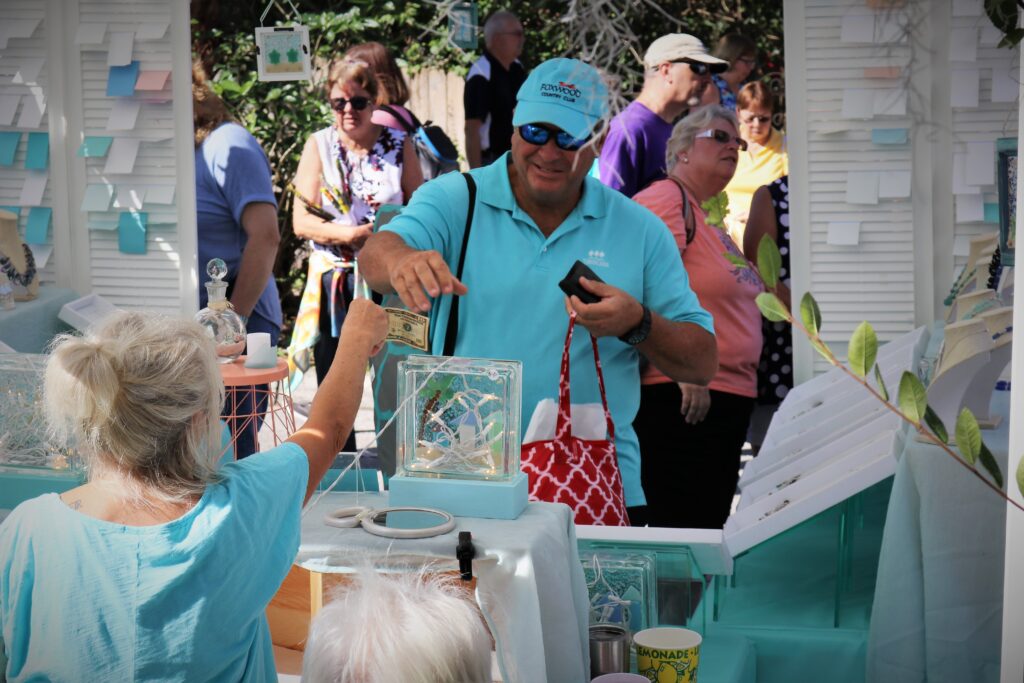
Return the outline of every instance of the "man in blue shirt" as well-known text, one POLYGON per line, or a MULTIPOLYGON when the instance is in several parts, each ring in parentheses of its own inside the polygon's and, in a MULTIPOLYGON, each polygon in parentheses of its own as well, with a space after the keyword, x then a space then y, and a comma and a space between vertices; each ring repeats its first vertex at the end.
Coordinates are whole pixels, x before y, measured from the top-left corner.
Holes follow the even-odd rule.
MULTIPOLYGON (((466 180, 453 173, 421 186, 404 212, 368 240, 360 256, 360 267, 371 287, 382 292, 396 292, 411 310, 432 311, 432 351, 440 354, 453 294, 460 297, 455 355, 521 360, 523 364, 523 426, 540 400, 557 397, 559 371, 569 309, 576 312, 578 321, 598 340, 627 505, 635 509, 645 503, 640 481, 639 451, 632 423, 639 404, 639 352, 676 381, 708 384, 718 365, 711 318, 693 295, 671 234, 655 215, 587 175, 595 156, 589 137, 607 113, 607 90, 595 69, 576 60, 553 58, 533 71, 518 93, 511 151, 491 165, 472 172, 478 192, 461 281, 452 274, 461 252, 469 195, 466 180), (563 296, 557 284, 577 259, 586 262, 604 282, 580 278, 579 285, 600 299, 590 304, 563 296)), ((595 373, 581 370, 594 364, 589 340, 578 334, 571 349, 573 402, 590 404, 600 400, 595 373)))
MULTIPOLYGON (((232 121, 225 105, 210 89, 199 67, 193 70, 197 228, 200 283, 205 282, 207 262, 213 258, 221 258, 227 264, 230 302, 245 324, 247 333, 269 333, 271 347, 276 347, 282 323, 280 299, 272 272, 279 244, 276 200, 273 191, 270 165, 260 145, 248 131, 232 121)), ((235 415, 228 422, 235 441, 235 456, 243 459, 258 449, 257 437, 266 407, 267 385, 257 385, 255 389, 230 392, 224 406, 224 417, 235 415)), ((199 286, 200 309, 208 305, 206 287, 199 286)))

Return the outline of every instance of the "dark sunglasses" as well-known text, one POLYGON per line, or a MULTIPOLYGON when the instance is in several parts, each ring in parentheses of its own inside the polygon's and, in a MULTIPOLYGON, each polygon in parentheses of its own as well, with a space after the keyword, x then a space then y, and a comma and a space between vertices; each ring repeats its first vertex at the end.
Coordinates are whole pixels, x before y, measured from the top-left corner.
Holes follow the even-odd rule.
POLYGON ((532 145, 541 146, 545 145, 553 135, 557 148, 567 151, 577 151, 590 140, 590 136, 579 139, 566 132, 556 128, 551 128, 537 124, 524 124, 518 128, 519 135, 523 140, 532 145))
POLYGON ((740 119, 741 123, 747 125, 751 124, 755 122, 768 123, 772 121, 772 116, 768 115, 751 115, 748 117, 741 116, 740 119))
POLYGON ((686 63, 694 74, 703 76, 709 74, 712 68, 707 64, 701 62, 697 62, 686 59, 672 61, 672 63, 686 63))
POLYGON ((343 98, 335 98, 330 100, 330 104, 333 110, 340 113, 344 111, 346 104, 351 104, 352 109, 358 111, 366 109, 370 103, 370 99, 362 96, 357 96, 349 99, 343 98))
POLYGON ((694 138, 710 138, 721 144, 726 144, 733 141, 741 151, 746 151, 748 146, 746 141, 741 138, 732 136, 723 130, 717 129, 708 129, 696 134, 694 138))

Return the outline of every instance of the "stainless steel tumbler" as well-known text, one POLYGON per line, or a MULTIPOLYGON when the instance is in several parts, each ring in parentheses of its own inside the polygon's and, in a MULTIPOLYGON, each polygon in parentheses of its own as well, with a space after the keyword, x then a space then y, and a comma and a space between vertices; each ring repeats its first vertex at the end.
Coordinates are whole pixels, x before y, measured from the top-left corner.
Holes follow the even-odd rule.
POLYGON ((608 673, 620 673, 629 671, 630 655, 630 636, 624 627, 613 624, 595 624, 590 626, 589 637, 591 678, 608 673))

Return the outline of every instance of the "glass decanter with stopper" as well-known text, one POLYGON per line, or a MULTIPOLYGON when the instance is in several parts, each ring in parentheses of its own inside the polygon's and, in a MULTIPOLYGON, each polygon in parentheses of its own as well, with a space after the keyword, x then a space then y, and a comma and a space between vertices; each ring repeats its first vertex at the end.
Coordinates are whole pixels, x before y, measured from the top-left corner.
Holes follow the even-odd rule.
POLYGON ((211 338, 215 341, 218 358, 221 363, 229 363, 237 359, 245 349, 246 337, 246 327, 226 297, 228 283, 223 280, 229 270, 221 258, 214 258, 207 263, 206 272, 211 279, 205 283, 208 294, 208 305, 196 314, 195 320, 204 327, 211 338))

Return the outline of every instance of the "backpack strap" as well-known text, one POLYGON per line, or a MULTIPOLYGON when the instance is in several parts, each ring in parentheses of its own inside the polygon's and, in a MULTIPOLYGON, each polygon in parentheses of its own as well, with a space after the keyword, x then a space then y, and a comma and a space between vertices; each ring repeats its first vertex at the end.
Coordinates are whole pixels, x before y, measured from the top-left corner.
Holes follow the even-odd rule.
POLYGON ((411 111, 406 110, 412 120, 412 124, 399 112, 387 104, 377 105, 377 108, 390 115, 400 122, 407 134, 414 135, 416 130, 419 126, 419 122, 411 111))
POLYGON ((696 227, 692 209, 688 200, 688 196, 684 186, 680 180, 672 175, 668 175, 667 178, 676 184, 680 191, 682 196, 682 208, 686 237, 686 244, 689 245, 693 240, 695 236, 696 227))
MULTIPOLYGON (((469 237, 474 215, 476 195, 476 184, 470 173, 463 173, 468 189, 468 208, 461 249, 456 274, 457 279, 462 280, 465 259, 469 237)), ((452 294, 452 298, 442 356, 453 356, 458 332, 458 313, 460 296, 452 294)))

